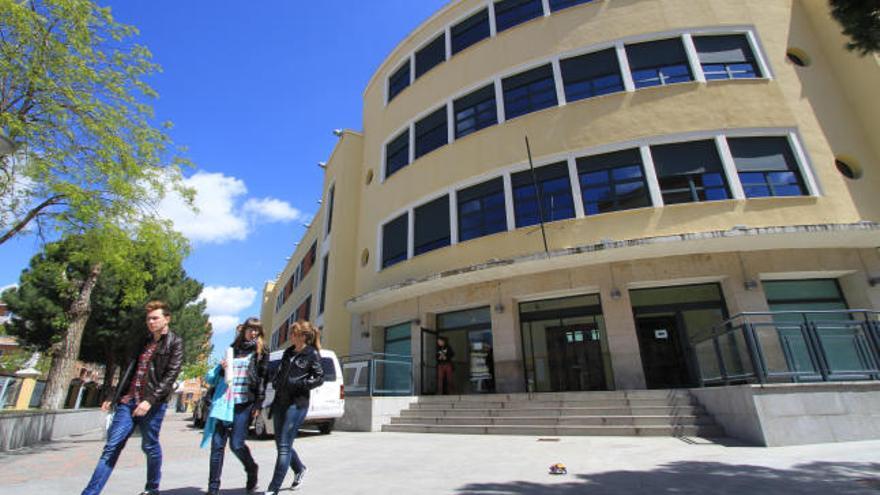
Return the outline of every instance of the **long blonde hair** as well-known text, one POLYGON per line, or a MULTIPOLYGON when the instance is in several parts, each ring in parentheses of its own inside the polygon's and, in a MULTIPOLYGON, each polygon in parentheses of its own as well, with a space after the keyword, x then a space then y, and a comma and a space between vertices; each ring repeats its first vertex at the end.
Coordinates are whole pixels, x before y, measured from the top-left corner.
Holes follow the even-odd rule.
POLYGON ((304 320, 300 320, 293 323, 290 328, 291 330, 291 336, 298 334, 302 334, 305 338, 305 343, 314 347, 318 350, 321 350, 320 337, 320 330, 308 321, 304 320))
POLYGON ((245 322, 237 326, 237 335, 232 345, 233 347, 237 347, 244 339, 244 333, 247 328, 255 328, 258 332, 256 350, 258 359, 262 357, 262 354, 265 348, 264 337, 264 331, 260 320, 255 317, 249 317, 245 322))

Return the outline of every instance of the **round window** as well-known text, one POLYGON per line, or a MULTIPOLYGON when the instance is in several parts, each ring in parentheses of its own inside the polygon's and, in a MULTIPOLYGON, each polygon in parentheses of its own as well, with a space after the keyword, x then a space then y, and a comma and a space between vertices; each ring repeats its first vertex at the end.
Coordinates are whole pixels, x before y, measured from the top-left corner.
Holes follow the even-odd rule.
POLYGON ((365 179, 365 183, 366 185, 370 185, 373 179, 373 170, 369 169, 366 174, 365 179))
POLYGON ((846 158, 835 158, 835 165, 838 171, 847 178, 853 180, 859 179, 862 175, 860 167, 857 166, 853 160, 846 158))
POLYGON ((803 50, 796 48, 791 48, 787 50, 786 55, 787 60, 797 66, 804 67, 809 66, 811 62, 810 57, 803 50))
POLYGON ((361 267, 365 267, 369 261, 369 250, 365 248, 362 252, 361 255, 361 267))

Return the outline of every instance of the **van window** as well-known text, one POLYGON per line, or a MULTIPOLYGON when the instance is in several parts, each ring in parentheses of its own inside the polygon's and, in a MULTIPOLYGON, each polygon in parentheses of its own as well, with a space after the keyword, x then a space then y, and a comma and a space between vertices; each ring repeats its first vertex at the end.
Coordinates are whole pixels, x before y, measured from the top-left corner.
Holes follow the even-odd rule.
POLYGON ((329 382, 336 381, 336 372, 333 360, 329 357, 321 358, 321 363, 324 373, 324 381, 329 382))

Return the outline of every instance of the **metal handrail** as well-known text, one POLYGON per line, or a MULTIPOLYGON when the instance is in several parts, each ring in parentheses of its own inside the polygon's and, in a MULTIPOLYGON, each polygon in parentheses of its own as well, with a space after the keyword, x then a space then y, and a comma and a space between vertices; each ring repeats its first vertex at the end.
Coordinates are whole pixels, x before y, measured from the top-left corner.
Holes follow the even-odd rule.
MULTIPOLYGON (((412 372, 413 368, 412 356, 396 354, 372 352, 367 352, 341 357, 344 379, 351 381, 345 383, 346 393, 353 396, 401 396, 412 395, 414 381, 412 372), (380 365, 383 367, 389 365, 408 367, 408 371, 390 375, 383 373, 383 379, 392 376, 398 386, 390 388, 384 386, 377 386, 380 365), (361 375, 365 369, 367 373, 365 381, 361 379, 361 375), (346 370, 353 371, 350 375, 345 374, 346 370), (402 378, 405 382, 403 386, 399 386, 402 378)), ((382 372, 387 373, 387 369, 383 368, 382 372)))
POLYGON ((742 312, 714 326, 707 335, 692 342, 694 350, 711 340, 715 362, 707 362, 697 354, 697 362, 700 370, 702 386, 740 382, 801 381, 880 380, 880 311, 861 309, 848 310, 827 310, 742 312), (770 364, 768 354, 778 361, 784 360, 786 369, 776 369, 770 364), (776 317, 798 315, 800 321, 786 322, 776 321, 776 317), (716 366, 718 374, 707 377, 702 373, 707 366, 716 366), (748 363, 742 361, 741 351, 746 351, 748 363), (757 317, 769 317, 769 321, 755 321, 757 317), (738 348, 740 336, 746 349, 738 348), (730 351, 726 359, 723 349, 730 351), (752 370, 745 370, 747 363, 752 370), (772 332, 767 339, 768 328, 772 332), (826 318, 837 315, 841 318, 826 318), (818 319, 814 316, 826 316, 818 319))

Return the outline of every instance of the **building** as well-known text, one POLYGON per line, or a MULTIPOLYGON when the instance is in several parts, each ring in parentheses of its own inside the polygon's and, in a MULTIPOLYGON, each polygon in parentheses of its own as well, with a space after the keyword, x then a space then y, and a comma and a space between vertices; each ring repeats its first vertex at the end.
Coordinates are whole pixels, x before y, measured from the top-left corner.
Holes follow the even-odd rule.
POLYGON ((794 0, 463 0, 453 1, 414 30, 386 58, 364 90, 363 132, 344 131, 326 166, 322 206, 278 279, 265 286, 262 318, 273 331, 273 348, 285 346, 289 321, 310 317, 324 328, 326 343, 340 354, 381 353, 411 356, 416 395, 436 392, 433 351, 438 336, 447 337, 456 353, 455 389, 460 393, 577 391, 691 387, 719 383, 879 378, 877 312, 880 308, 880 99, 880 61, 849 53, 825 2, 794 0))

